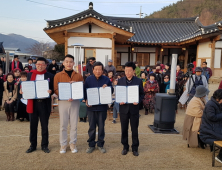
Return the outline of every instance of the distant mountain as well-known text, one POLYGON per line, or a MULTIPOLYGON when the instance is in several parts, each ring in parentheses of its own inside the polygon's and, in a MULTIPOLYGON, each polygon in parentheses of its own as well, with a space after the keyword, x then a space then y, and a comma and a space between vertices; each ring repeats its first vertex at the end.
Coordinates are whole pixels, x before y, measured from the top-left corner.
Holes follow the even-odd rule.
MULTIPOLYGON (((36 43, 37 43, 39 42, 35 40, 30 38, 25 37, 21 35, 13 34, 3 35, 5 34, 0 34, 0 42, 4 42, 3 43, 4 48, 20 48, 21 52, 26 53, 27 53, 27 48, 28 48, 32 45, 36 43)), ((50 43, 54 48, 55 43, 54 42, 50 43)))
POLYGON ((186 18, 199 16, 201 21, 204 26, 209 25, 222 20, 222 11, 221 13, 222 0, 181 0, 168 6, 164 7, 160 10, 153 13, 148 16, 144 17, 147 18, 186 18))

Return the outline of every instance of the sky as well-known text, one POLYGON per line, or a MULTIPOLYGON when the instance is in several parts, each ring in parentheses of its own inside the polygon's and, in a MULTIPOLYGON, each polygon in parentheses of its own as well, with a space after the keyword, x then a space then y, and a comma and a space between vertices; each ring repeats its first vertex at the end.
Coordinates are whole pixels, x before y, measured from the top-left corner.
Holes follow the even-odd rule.
POLYGON ((142 6, 142 12, 148 15, 156 11, 160 10, 165 6, 167 6, 178 1, 178 0, 87 0, 25 0, 0 0, 1 7, 0 12, 0 34, 8 34, 13 33, 25 36, 26 37, 32 38, 38 41, 53 42, 43 30, 46 26, 46 20, 53 20, 68 17, 88 9, 89 3, 92 1, 94 10, 102 14, 102 15, 122 17, 140 17, 137 15, 140 11, 140 7, 142 6))

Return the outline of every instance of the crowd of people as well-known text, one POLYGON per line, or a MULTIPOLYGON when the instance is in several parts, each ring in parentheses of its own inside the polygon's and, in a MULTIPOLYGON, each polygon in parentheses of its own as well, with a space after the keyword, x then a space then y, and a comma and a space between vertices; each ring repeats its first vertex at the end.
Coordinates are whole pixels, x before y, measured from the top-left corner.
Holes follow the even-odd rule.
MULTIPOLYGON (((19 56, 14 56, 14 60, 10 64, 9 68, 10 72, 5 74, 5 67, 4 58, 1 58, 0 67, 0 105, 4 107, 7 121, 15 121, 14 113, 17 112, 17 119, 30 121, 30 148, 25 152, 29 153, 35 151, 37 146, 37 132, 39 119, 42 127, 42 140, 41 145, 42 149, 45 153, 49 153, 48 144, 48 122, 50 114, 53 110, 51 99, 58 98, 59 92, 58 83, 63 82, 67 82, 71 83, 80 81, 84 82, 84 100, 78 100, 58 101, 60 120, 60 153, 66 153, 68 144, 67 137, 67 128, 70 123, 70 149, 72 153, 79 152, 76 145, 77 139, 77 126, 79 116, 81 121, 85 122, 88 116, 89 128, 88 132, 89 138, 87 141, 89 146, 85 152, 91 153, 95 150, 96 144, 101 153, 105 153, 104 143, 105 131, 104 127, 108 109, 113 110, 113 119, 112 123, 116 124, 116 119, 119 113, 121 125, 121 142, 123 146, 122 155, 126 155, 129 151, 128 136, 128 128, 130 122, 132 134, 132 151, 134 156, 138 156, 139 139, 138 136, 139 116, 140 118, 139 110, 144 109, 144 114, 155 113, 155 97, 156 93, 168 93, 170 88, 171 76, 170 78, 171 71, 176 71, 176 94, 178 101, 182 106, 187 105, 186 113, 183 130, 183 139, 187 141, 189 147, 200 147, 204 149, 207 143, 212 147, 215 140, 222 140, 221 132, 222 118, 221 108, 222 98, 222 84, 214 93, 211 99, 208 102, 208 83, 209 79, 212 75, 211 69, 207 67, 207 62, 203 62, 201 67, 194 67, 191 74, 183 73, 179 64, 175 70, 172 70, 170 64, 166 63, 165 65, 158 61, 155 66, 151 66, 147 65, 142 71, 137 62, 126 62, 124 72, 117 72, 111 59, 108 60, 108 65, 104 66, 101 62, 96 61, 94 57, 89 58, 87 65, 82 68, 83 72, 83 77, 78 71, 73 71, 74 63, 74 57, 71 55, 66 55, 63 64, 59 67, 54 59, 48 66, 46 58, 41 57, 34 61, 30 58, 24 68, 19 60, 19 56), (22 98, 22 88, 21 83, 24 81, 33 81, 36 80, 49 80, 49 88, 48 92, 51 97, 46 99, 40 99, 26 100, 22 98), (109 105, 96 105, 90 106, 87 101, 87 96, 86 89, 96 87, 106 87, 111 86, 113 103, 109 105), (128 103, 116 103, 115 98, 116 93, 115 86, 117 85, 130 86, 135 85, 139 85, 139 102, 130 104, 128 103), (98 125, 98 141, 96 141, 96 131, 98 125)), ((222 163, 222 149, 216 159, 222 163)))

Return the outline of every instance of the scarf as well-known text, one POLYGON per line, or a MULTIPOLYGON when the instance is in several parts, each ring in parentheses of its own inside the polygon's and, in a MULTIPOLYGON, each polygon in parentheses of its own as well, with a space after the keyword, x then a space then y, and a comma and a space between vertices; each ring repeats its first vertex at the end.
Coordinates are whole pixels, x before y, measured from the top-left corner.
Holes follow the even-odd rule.
POLYGON ((166 82, 163 83, 166 84, 165 93, 167 93, 167 91, 170 87, 170 81, 166 82))
MULTIPOLYGON (((15 61, 13 59, 11 70, 14 70, 15 68, 15 61)), ((16 68, 19 68, 19 61, 17 61, 17 65, 16 68)))
MULTIPOLYGON (((41 72, 39 72, 36 70, 31 70, 30 72, 32 73, 30 81, 35 81, 36 79, 36 75, 39 74, 41 75, 46 73, 48 71, 45 70, 41 72)), ((26 108, 27 113, 31 113, 29 114, 33 113, 33 99, 28 99, 27 106, 27 110, 26 108)))
POLYGON ((7 89, 9 93, 13 92, 14 88, 15 81, 14 83, 14 81, 10 82, 7 81, 7 89))

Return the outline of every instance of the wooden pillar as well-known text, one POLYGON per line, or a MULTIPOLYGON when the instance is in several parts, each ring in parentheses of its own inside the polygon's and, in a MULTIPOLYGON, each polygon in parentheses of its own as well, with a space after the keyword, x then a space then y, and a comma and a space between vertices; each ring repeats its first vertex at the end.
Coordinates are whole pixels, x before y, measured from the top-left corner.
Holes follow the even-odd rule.
POLYGON ((68 38, 67 31, 64 31, 63 36, 64 34, 65 42, 65 55, 69 54, 68 53, 68 38))
POLYGON ((113 34, 112 37, 112 55, 113 65, 116 66, 115 60, 114 56, 115 58, 115 34, 113 34))
POLYGON ((188 57, 188 49, 187 47, 185 53, 184 66, 184 73, 188 72, 187 71, 188 57))
POLYGON ((213 71, 214 69, 214 65, 215 51, 215 45, 216 41, 214 40, 213 40, 212 45, 211 49, 212 47, 211 52, 211 62, 209 66, 207 67, 210 67, 213 71))
POLYGON ((160 55, 159 60, 163 65, 163 50, 162 52, 160 48, 160 55))
MULTIPOLYGON (((158 58, 160 50, 157 46, 156 48, 155 57, 155 64, 156 64, 158 60, 159 62, 159 58, 158 58)), ((162 62, 161 61, 161 63, 162 63, 162 62)))

